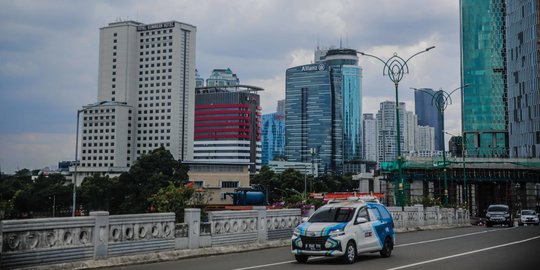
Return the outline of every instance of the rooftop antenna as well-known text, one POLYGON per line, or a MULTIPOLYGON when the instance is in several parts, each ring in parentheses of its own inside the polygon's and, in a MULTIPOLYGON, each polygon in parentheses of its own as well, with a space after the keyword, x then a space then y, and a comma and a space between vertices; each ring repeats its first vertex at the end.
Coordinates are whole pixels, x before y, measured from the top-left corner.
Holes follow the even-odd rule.
POLYGON ((342 49, 342 37, 340 34, 340 47, 338 48, 342 49))

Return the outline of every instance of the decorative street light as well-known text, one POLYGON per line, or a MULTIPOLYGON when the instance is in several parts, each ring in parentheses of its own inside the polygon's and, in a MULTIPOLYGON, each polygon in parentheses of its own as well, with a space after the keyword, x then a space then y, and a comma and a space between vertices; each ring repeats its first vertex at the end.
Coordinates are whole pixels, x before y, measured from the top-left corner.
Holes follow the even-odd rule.
MULTIPOLYGON (((422 89, 414 88, 410 88, 416 91, 420 91, 429 95, 432 96, 432 105, 436 106, 440 113, 439 114, 441 122, 441 147, 443 151, 443 164, 444 186, 444 206, 447 207, 448 205, 448 191, 446 163, 446 156, 444 135, 445 131, 444 120, 444 112, 448 105, 452 103, 451 95, 457 91, 470 85, 466 84, 455 89, 450 92, 447 92, 441 89, 438 91, 433 93, 422 89)), ((464 180, 465 189, 466 191, 466 180, 464 180)))
POLYGON ((397 154, 398 176, 395 185, 399 187, 399 202, 402 207, 405 205, 404 198, 404 182, 402 172, 402 164, 403 162, 401 154, 400 130, 399 109, 398 87, 400 82, 405 74, 409 74, 409 70, 408 63, 411 59, 419 54, 423 53, 435 48, 435 46, 432 46, 414 54, 405 60, 395 53, 388 59, 386 61, 377 56, 357 51, 357 54, 374 58, 383 63, 383 76, 387 76, 393 82, 395 87, 396 115, 396 130, 397 154))
POLYGON ((76 216, 75 215, 76 207, 76 196, 77 178, 78 156, 78 145, 79 129, 79 125, 80 113, 84 112, 89 109, 99 106, 105 103, 107 103, 107 101, 101 101, 101 102, 90 105, 87 106, 82 109, 77 111, 77 119, 76 138, 75 157, 74 172, 72 180, 73 178, 73 189, 72 210, 72 217, 76 216))

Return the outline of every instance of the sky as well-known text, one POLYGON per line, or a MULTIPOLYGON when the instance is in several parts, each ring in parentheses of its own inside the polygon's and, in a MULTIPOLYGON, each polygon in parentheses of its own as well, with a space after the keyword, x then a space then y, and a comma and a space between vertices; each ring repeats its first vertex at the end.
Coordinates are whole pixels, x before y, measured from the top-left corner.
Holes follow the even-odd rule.
MULTIPOLYGON (((97 101, 99 28, 119 20, 133 20, 148 24, 175 20, 196 26, 196 66, 202 78, 207 78, 214 68, 229 68, 238 75, 242 84, 252 85, 264 88, 260 95, 264 114, 276 111, 277 100, 285 98, 285 69, 313 62, 315 48, 332 46, 350 48, 388 59, 395 53, 404 58, 431 46, 437 46, 433 50, 415 57, 409 63, 409 74, 405 75, 399 86, 399 100, 406 102, 407 111, 414 111, 414 94, 410 87, 441 89, 450 91, 460 86, 459 1, 453 0, 333 0, 173 0, 130 1, 126 0, 104 1, 0 0, 0 118, 0 170, 7 174, 23 168, 36 169, 56 166, 61 160, 74 160, 77 109, 97 101)), ((383 64, 374 59, 360 56, 359 63, 363 70, 363 96, 362 113, 376 113, 380 102, 387 100, 394 101, 394 85, 387 76, 383 76, 383 64)), ((449 133, 459 135, 461 131, 461 111, 459 90, 452 97, 453 103, 446 109, 445 128, 449 133)))

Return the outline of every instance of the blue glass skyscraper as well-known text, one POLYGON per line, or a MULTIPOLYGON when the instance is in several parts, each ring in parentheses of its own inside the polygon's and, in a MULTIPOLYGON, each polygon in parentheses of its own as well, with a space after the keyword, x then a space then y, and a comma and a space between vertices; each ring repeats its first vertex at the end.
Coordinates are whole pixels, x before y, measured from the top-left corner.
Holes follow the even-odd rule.
POLYGON ((435 150, 443 150, 444 144, 443 139, 441 135, 442 128, 441 123, 441 117, 444 117, 436 107, 433 101, 433 96, 436 92, 429 88, 424 88, 419 91, 415 91, 415 113, 418 117, 418 126, 429 126, 435 128, 435 150), (431 95, 425 92, 431 93, 431 95))
POLYGON ((540 33, 540 23, 538 19, 540 15, 540 2, 536 0, 522 0, 518 1, 507 1, 507 12, 506 35, 507 44, 506 51, 508 67, 507 74, 508 83, 509 135, 510 156, 521 158, 540 158, 540 100, 539 69, 540 59, 538 55, 540 48, 538 41, 540 33))
POLYGON ((321 56, 315 64, 305 65, 289 68, 286 73, 286 158, 292 162, 312 162, 314 158, 319 165, 320 173, 330 173, 343 174, 344 163, 361 159, 361 69, 358 65, 358 59, 354 50, 346 49, 331 49, 321 56))
POLYGON ((508 115, 506 69, 506 49, 505 22, 506 7, 505 0, 487 0, 483 1, 471 0, 460 0, 461 17, 462 85, 469 84, 469 87, 463 89, 462 120, 463 129, 465 136, 465 151, 466 156, 491 157, 508 156, 508 115))
POLYGON ((274 113, 266 114, 262 116, 262 157, 261 161, 262 165, 266 165, 272 160, 277 157, 285 157, 285 115, 278 113, 274 113))

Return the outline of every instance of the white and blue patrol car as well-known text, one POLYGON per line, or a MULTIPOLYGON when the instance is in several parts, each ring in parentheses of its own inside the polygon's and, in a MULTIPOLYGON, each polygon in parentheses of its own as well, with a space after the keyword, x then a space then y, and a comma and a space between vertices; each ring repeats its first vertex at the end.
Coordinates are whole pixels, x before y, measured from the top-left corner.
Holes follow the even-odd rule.
POLYGON ((377 202, 369 202, 356 198, 347 200, 332 202, 319 208, 308 220, 295 228, 291 241, 292 252, 299 263, 305 263, 310 256, 331 256, 342 257, 345 263, 354 263, 358 254, 369 252, 380 252, 382 257, 389 257, 394 247, 394 223, 391 215, 384 205, 377 202))

